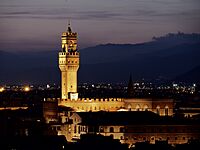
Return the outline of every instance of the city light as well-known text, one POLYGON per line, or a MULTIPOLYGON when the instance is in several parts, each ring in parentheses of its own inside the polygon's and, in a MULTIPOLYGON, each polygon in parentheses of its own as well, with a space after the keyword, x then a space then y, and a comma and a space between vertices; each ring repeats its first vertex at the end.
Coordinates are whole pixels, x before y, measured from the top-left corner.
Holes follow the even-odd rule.
POLYGON ((0 92, 3 92, 5 90, 4 87, 1 87, 0 90, 0 92))
POLYGON ((25 93, 26 92, 30 91, 30 87, 26 86, 24 89, 25 93))

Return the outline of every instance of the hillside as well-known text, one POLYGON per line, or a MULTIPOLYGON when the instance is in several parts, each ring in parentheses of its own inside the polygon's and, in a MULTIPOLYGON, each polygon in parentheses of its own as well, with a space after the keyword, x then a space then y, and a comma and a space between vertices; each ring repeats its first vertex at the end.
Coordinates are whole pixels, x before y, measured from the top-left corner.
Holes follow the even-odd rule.
MULTIPOLYGON (((139 79, 153 80, 160 78, 167 80, 170 80, 191 70, 200 64, 200 34, 188 34, 178 33, 176 34, 168 34, 162 37, 154 37, 154 40, 149 42, 137 44, 110 44, 100 45, 79 50, 81 63, 78 75, 79 82, 90 82, 94 83, 99 82, 127 82, 131 72, 133 76, 133 80, 141 80, 139 79)), ((0 50, 0 84, 8 84, 29 83, 40 84, 55 83, 59 84, 60 80, 60 75, 58 65, 58 51, 49 51, 16 53, 7 52, 0 50)))

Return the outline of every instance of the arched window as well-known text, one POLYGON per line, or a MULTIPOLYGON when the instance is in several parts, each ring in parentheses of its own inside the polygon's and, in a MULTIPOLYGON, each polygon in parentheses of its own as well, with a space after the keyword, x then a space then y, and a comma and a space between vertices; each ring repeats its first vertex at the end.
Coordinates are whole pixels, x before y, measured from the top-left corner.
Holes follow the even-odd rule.
POLYGON ((125 137, 121 136, 120 139, 123 140, 124 138, 125 137))
POLYGON ((77 128, 75 124, 74 129, 74 133, 78 132, 77 131, 76 128, 77 128))
POLYGON ((131 111, 131 107, 132 107, 130 103, 128 106, 128 110, 131 111))
POLYGON ((167 106, 165 106, 165 115, 168 116, 169 114, 169 107, 167 106))
POLYGON ((81 131, 81 127, 79 126, 78 126, 78 131, 79 135, 81 131))
POLYGON ((159 116, 160 114, 160 108, 159 104, 156 108, 156 112, 159 116))
POLYGON ((140 106, 139 103, 136 107, 136 111, 140 111, 140 106))
POLYGON ((170 140, 170 137, 167 137, 167 140, 170 140))
POLYGON ((99 130, 100 132, 104 132, 104 128, 102 127, 100 127, 99 130))
POLYGON ((122 127, 120 127, 120 133, 124 133, 124 128, 122 127))
POLYGON ((112 127, 110 127, 110 132, 114 132, 114 128, 112 127))
POLYGON ((145 105, 144 107, 144 111, 148 111, 148 105, 145 105))

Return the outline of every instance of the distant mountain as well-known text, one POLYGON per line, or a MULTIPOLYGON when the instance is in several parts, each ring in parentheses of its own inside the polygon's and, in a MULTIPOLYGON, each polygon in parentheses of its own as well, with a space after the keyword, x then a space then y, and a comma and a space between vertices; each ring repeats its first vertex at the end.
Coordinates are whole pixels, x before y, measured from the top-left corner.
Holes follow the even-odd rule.
MULTIPOLYGON (((150 54, 154 52, 159 53, 169 53, 166 49, 170 49, 177 46, 183 45, 191 45, 195 44, 200 43, 200 34, 194 34, 196 33, 190 34, 186 34, 179 32, 175 34, 174 33, 170 33, 164 36, 158 37, 153 37, 153 41, 145 43, 135 44, 112 44, 98 45, 94 47, 85 48, 80 50, 82 56, 81 60, 83 64, 92 64, 109 62, 125 60, 129 59, 133 57, 136 58, 141 55, 148 54, 150 54)), ((169 51, 173 54, 173 50, 169 51)))
POLYGON ((59 83, 60 78, 59 74, 59 70, 57 64, 57 55, 58 55, 56 51, 50 51, 34 52, 30 52, 10 53, 0 51, 0 84, 29 84, 33 83, 38 84, 55 83, 59 83))
MULTIPOLYGON (((200 65, 200 34, 170 33, 162 37, 153 37, 154 40, 149 42, 138 44, 111 44, 99 45, 79 50, 81 63, 78 75, 79 82, 89 82, 93 83, 100 82, 128 82, 128 80, 131 72, 134 80, 138 80, 142 79, 151 80, 161 79, 170 80, 200 65)), ((0 84, 21 83, 33 83, 37 84, 56 83, 60 83, 60 75, 58 65, 58 51, 25 52, 23 53, 9 53, 0 51, 0 84)))
POLYGON ((178 75, 182 74, 200 64, 200 34, 188 34, 180 33, 174 34, 170 33, 165 36, 161 37, 154 37, 155 40, 150 42, 138 44, 112 44, 100 45, 80 50, 81 54, 81 62, 80 77, 81 81, 94 82, 98 82, 110 80, 108 81, 112 82, 124 82, 128 81, 129 74, 132 73, 134 80, 146 79, 147 80, 154 80, 158 78, 169 80, 173 78, 178 75))

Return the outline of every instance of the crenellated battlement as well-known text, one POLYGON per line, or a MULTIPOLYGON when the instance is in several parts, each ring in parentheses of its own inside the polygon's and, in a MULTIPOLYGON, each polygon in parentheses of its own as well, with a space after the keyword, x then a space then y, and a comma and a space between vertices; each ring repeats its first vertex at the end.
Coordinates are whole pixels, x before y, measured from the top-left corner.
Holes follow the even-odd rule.
POLYGON ((122 98, 79 98, 76 100, 56 98, 53 99, 47 99, 47 101, 58 101, 58 105, 63 106, 70 107, 75 110, 74 111, 78 112, 83 111, 81 112, 94 111, 122 111, 120 110, 129 111, 151 111, 158 114, 162 116, 167 115, 171 116, 172 114, 173 116, 173 100, 171 99, 162 99, 165 101, 161 101, 157 99, 144 99, 134 98, 130 99, 122 98))
POLYGON ((59 52, 59 56, 66 56, 66 52, 59 52))
POLYGON ((77 37, 77 33, 75 32, 63 32, 62 35, 62 37, 77 37))
POLYGON ((59 102, 70 102, 68 103, 73 102, 81 102, 86 103, 99 102, 103 102, 101 103, 106 102, 122 102, 125 100, 122 98, 79 98, 76 100, 66 99, 62 99, 58 98, 59 102))
POLYGON ((124 102, 123 98, 78 98, 77 100, 73 99, 58 99, 58 105, 66 106, 67 107, 71 107, 75 111, 79 112, 82 111, 86 112, 87 111, 116 111, 124 106, 124 102))
POLYGON ((79 57, 79 52, 71 51, 73 52, 59 52, 59 57, 69 57, 67 56, 74 57, 79 57))
POLYGON ((73 52, 67 52, 66 55, 69 56, 79 56, 79 53, 77 52, 71 51, 73 52))

